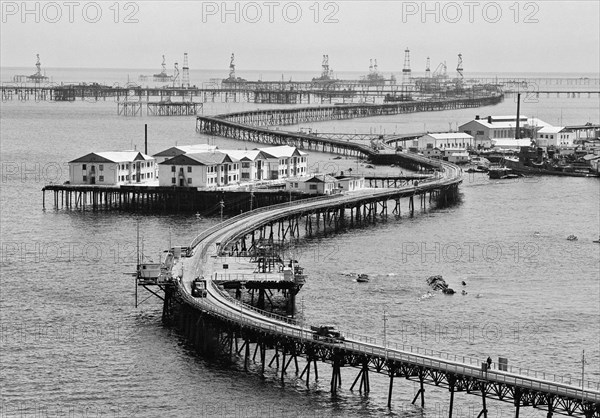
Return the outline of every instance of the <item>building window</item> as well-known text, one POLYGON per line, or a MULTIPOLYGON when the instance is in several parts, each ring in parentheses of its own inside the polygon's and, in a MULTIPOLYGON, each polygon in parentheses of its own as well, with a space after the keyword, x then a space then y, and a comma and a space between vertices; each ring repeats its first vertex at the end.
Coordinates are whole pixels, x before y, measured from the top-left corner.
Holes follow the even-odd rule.
POLYGON ((187 172, 190 173, 192 172, 192 167, 190 166, 187 167, 187 172))
POLYGON ((188 184, 192 184, 192 178, 188 178, 187 181, 188 184))
POLYGON ((104 176, 102 175, 99 176, 99 181, 102 182, 104 182, 104 176))
POLYGON ((172 180, 172 184, 176 184, 176 178, 173 177, 172 180))
POLYGON ((83 180, 84 182, 87 181, 87 176, 85 175, 83 175, 83 180))
POLYGON ((317 185, 315 184, 310 184, 309 189, 312 190, 317 190, 317 185))
POLYGON ((129 175, 126 175, 126 180, 129 180, 129 175))
POLYGON ((243 162, 242 164, 242 168, 250 168, 250 163, 246 162, 243 162))
POLYGON ((103 164, 99 164, 99 171, 103 171, 103 164))
POLYGON ((82 164, 82 170, 86 170, 86 164, 82 164))
POLYGON ((175 166, 171 166, 171 170, 172 172, 176 172, 176 167, 175 166))
POLYGON ((241 179, 248 179, 250 178, 250 174, 248 173, 242 173, 241 177, 243 178, 241 179))

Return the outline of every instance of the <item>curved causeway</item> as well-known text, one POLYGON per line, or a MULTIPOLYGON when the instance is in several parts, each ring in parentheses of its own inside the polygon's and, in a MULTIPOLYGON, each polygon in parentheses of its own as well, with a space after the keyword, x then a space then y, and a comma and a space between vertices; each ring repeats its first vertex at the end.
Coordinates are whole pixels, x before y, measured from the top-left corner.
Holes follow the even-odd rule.
POLYGON ((447 354, 438 357, 431 351, 346 333, 323 337, 312 328, 288 318, 271 314, 242 303, 220 289, 214 281, 218 274, 220 256, 247 256, 250 248, 256 245, 255 236, 266 237, 271 227, 269 239, 273 239, 273 226, 278 225, 281 231, 287 227, 283 240, 299 238, 299 224, 303 221, 306 232, 315 218, 323 217, 323 229, 332 223, 342 225, 376 218, 379 209, 387 211, 387 202, 396 201, 394 212, 398 213, 401 198, 408 198, 414 210, 414 197, 419 197, 424 208, 427 194, 439 202, 452 201, 457 195, 462 178, 461 168, 442 161, 441 169, 434 178, 416 185, 392 189, 367 189, 333 197, 320 197, 258 209, 231 218, 203 232, 191 242, 189 256, 176 258, 171 269, 174 285, 165 290, 165 315, 178 309, 178 322, 184 333, 200 351, 218 350, 233 353, 234 345, 237 353, 243 356, 245 368, 260 355, 261 372, 264 372, 267 350, 275 350, 270 366, 275 360, 283 378, 293 359, 298 373, 298 358, 303 357, 307 363, 299 377, 305 376, 308 387, 312 363, 317 374, 317 361, 332 364, 331 390, 334 394, 341 383, 340 367, 358 367, 361 388, 369 391, 369 371, 389 376, 388 406, 391 406, 394 377, 401 377, 418 382, 421 386, 412 403, 419 398, 424 407, 424 384, 446 387, 450 393, 450 417, 456 391, 464 391, 482 397, 482 416, 487 416, 486 397, 512 403, 518 412, 521 407, 528 406, 547 409, 550 417, 553 413, 585 417, 600 417, 600 391, 597 383, 572 381, 568 378, 520 369, 484 370, 480 361, 447 354), (206 279, 206 297, 192 297, 192 283, 197 276, 206 279), (238 350, 238 339, 243 343, 238 350), (251 344, 255 353, 251 357, 251 344))

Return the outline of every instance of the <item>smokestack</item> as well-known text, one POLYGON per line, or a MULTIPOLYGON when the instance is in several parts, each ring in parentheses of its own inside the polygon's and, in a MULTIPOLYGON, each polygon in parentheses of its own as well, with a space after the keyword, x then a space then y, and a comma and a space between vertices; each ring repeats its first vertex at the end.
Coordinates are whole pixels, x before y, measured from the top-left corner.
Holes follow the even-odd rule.
POLYGON ((147 125, 146 123, 145 126, 145 143, 144 154, 148 155, 148 148, 147 150, 148 142, 147 125))
POLYGON ((516 126, 515 139, 520 139, 520 125, 519 127, 520 121, 520 93, 518 93, 517 96, 517 109, 516 122, 516 126))
POLYGON ((475 117, 475 120, 479 120, 480 118, 479 114, 478 116, 477 114, 475 117))

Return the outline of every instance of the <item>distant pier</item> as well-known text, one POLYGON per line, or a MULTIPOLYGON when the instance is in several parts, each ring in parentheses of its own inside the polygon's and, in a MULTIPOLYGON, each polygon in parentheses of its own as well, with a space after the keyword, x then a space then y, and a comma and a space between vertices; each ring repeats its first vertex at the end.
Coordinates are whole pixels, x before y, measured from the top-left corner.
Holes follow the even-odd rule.
POLYGON ((130 83, 123 85, 112 86, 95 83, 65 84, 19 83, 21 82, 5 83, 0 87, 2 101, 18 100, 53 101, 73 101, 77 100, 104 101, 108 99, 120 101, 128 100, 151 102, 161 101, 168 97, 197 102, 237 102, 287 104, 321 104, 339 101, 344 103, 373 102, 386 96, 409 98, 414 95, 432 98, 447 98, 463 96, 484 95, 494 92, 519 93, 565 97, 595 97, 600 94, 600 78, 505 78, 491 77, 489 78, 470 78, 460 85, 450 87, 442 83, 433 85, 427 84, 421 86, 418 79, 412 79, 413 83, 379 85, 357 80, 332 80, 326 83, 315 81, 268 81, 221 83, 205 83, 201 86, 180 87, 176 86, 148 87, 130 83))
POLYGON ((146 115, 151 116, 188 116, 197 115, 203 108, 203 103, 184 101, 175 102, 170 100, 162 100, 164 101, 152 102, 130 101, 122 101, 117 103, 118 107, 117 114, 124 116, 143 116, 144 104, 146 111, 146 115))

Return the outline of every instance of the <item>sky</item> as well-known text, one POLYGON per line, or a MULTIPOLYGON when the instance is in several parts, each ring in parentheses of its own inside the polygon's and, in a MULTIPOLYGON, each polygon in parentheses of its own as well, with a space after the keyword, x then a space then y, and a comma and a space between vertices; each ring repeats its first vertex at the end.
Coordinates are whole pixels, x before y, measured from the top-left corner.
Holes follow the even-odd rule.
POLYGON ((427 57, 431 58, 432 71, 445 60, 449 70, 456 68, 458 53, 462 54, 465 73, 470 72, 572 72, 597 74, 600 70, 600 1, 472 1, 440 2, 404 1, 213 1, 67 1, 49 2, 1 1, 0 66, 5 67, 34 67, 36 54, 40 54, 44 67, 131 68, 159 68, 164 53, 169 64, 177 60, 181 65, 183 53, 188 52, 191 69, 227 69, 231 53, 235 53, 237 69, 320 71, 322 56, 327 53, 333 71, 367 71, 370 59, 377 59, 381 72, 400 72, 404 64, 405 49, 410 48, 412 71, 424 71, 427 57))

